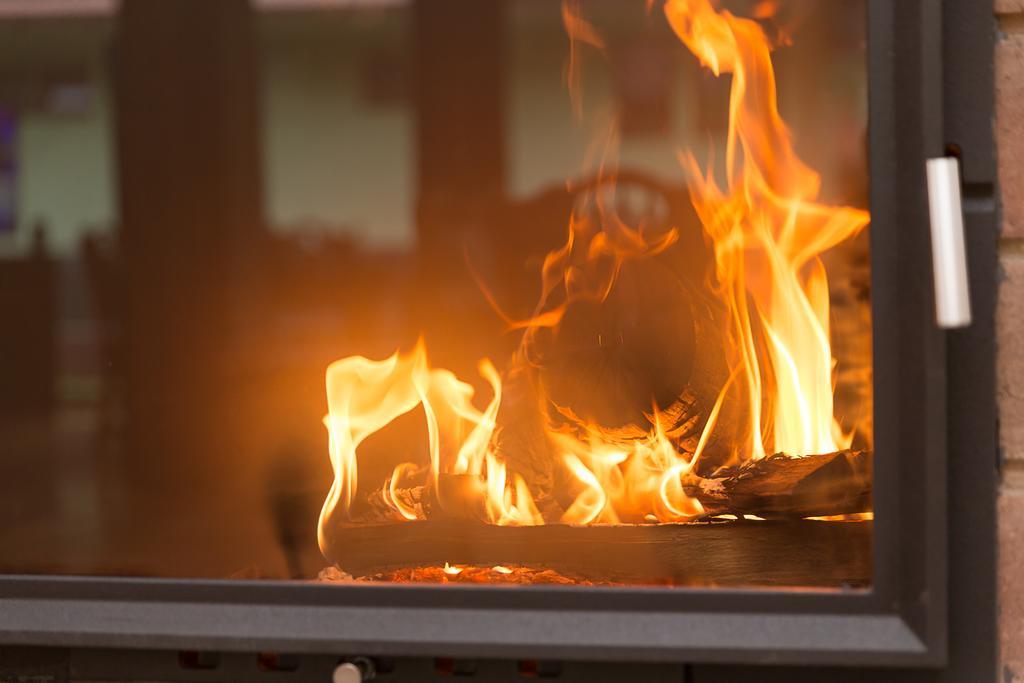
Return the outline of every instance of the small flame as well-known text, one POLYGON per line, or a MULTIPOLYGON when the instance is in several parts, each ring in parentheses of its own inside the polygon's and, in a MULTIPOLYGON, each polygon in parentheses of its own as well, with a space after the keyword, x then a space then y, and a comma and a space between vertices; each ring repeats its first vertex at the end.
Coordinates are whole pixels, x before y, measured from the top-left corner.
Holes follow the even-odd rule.
POLYGON ((509 575, 513 573, 513 570, 507 567, 499 565, 497 565, 493 567, 492 566, 492 570, 497 573, 505 575, 509 575))
POLYGON ((583 43, 599 50, 604 50, 606 46, 604 39, 590 22, 583 18, 579 6, 579 0, 563 0, 562 7, 562 19, 564 28, 569 39, 569 55, 566 67, 566 83, 575 114, 579 119, 582 115, 582 76, 580 62, 579 45, 583 43))
POLYGON ((454 576, 460 574, 464 569, 455 566, 451 566, 446 562, 443 569, 444 573, 448 575, 454 576))
MULTIPOLYGON (((366 438, 417 407, 422 405, 428 434, 430 459, 429 476, 443 508, 447 501, 438 484, 441 473, 465 475, 480 482, 480 491, 486 491, 486 521, 497 524, 534 524, 540 522, 540 516, 524 482, 518 475, 507 476, 504 463, 489 450, 501 394, 501 384, 497 372, 487 359, 480 362, 480 372, 495 394, 482 412, 472 404, 474 389, 448 371, 429 368, 425 347, 420 342, 410 354, 395 354, 383 361, 374 361, 361 357, 350 357, 333 363, 327 370, 328 415, 325 421, 329 435, 329 451, 334 472, 334 480, 321 514, 320 541, 324 545, 324 527, 330 514, 336 509, 347 511, 353 503, 357 482, 357 450, 366 438), (453 458, 442 456, 454 452, 453 458)), ((421 468, 412 463, 400 463, 382 489, 383 500, 401 519, 412 520, 421 517, 421 512, 403 502, 397 494, 397 488, 421 468)))

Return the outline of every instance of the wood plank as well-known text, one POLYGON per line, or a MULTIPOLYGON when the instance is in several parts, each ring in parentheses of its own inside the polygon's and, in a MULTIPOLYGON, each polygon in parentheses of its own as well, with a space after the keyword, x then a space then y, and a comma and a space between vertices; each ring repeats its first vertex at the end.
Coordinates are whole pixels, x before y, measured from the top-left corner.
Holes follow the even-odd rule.
POLYGON ((355 577, 402 567, 454 564, 483 566, 518 565, 546 568, 596 581, 659 585, 741 587, 745 586, 862 587, 870 585, 872 568, 872 521, 830 522, 809 520, 712 522, 656 525, 500 527, 458 520, 432 520, 385 524, 336 527, 328 538, 329 560, 355 577))

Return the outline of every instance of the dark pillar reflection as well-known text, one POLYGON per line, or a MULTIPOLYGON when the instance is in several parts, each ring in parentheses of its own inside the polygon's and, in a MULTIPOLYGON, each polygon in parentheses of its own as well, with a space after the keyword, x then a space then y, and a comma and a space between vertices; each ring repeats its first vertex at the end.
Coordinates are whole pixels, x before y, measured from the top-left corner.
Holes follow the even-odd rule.
POLYGON ((505 3, 501 0, 417 0, 414 6, 416 110, 418 168, 417 227, 421 259, 421 283, 417 325, 426 335, 435 359, 458 368, 465 366, 470 374, 479 351, 463 341, 474 336, 469 326, 489 320, 480 311, 483 301, 470 279, 463 260, 468 251, 478 267, 485 270, 494 232, 505 202, 505 97, 504 31, 505 3))
POLYGON ((126 452, 135 477, 206 478, 217 465, 227 436, 226 420, 229 410, 231 284, 240 271, 243 251, 262 231, 262 205, 257 47, 253 11, 245 0, 176 0, 172 2, 124 0, 117 24, 114 63, 122 247, 126 270, 123 297, 126 336, 125 373, 129 425, 126 452))
POLYGON ((422 243, 444 249, 451 247, 452 235, 469 221, 473 204, 484 206, 502 196, 505 184, 504 123, 504 51, 503 30, 504 4, 501 0, 484 2, 476 0, 421 0, 415 3, 415 68, 420 222, 418 228, 422 243))

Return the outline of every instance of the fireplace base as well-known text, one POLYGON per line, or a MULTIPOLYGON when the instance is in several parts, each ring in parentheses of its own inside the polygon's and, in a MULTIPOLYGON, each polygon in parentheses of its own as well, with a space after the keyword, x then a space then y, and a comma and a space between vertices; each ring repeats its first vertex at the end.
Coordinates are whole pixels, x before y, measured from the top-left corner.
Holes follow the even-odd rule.
POLYGON ((341 570, 354 577, 367 577, 397 569, 470 565, 474 567, 519 566, 550 570, 594 584, 670 585, 692 587, 780 587, 851 589, 867 587, 871 583, 873 521, 739 520, 682 524, 574 526, 556 524, 532 527, 502 527, 469 522, 435 520, 338 528, 332 545, 343 550, 333 559, 341 570))

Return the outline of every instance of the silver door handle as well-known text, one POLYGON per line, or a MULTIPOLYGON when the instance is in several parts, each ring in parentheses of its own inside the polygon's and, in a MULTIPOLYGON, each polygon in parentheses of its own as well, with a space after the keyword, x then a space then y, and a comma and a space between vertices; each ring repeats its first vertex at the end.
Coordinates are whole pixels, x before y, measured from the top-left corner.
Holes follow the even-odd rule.
POLYGON ((971 313, 965 245, 964 229, 958 160, 951 157, 929 158, 926 163, 931 231, 932 251, 937 323, 939 327, 949 329, 967 327, 971 322, 971 313))

